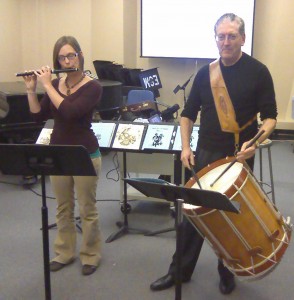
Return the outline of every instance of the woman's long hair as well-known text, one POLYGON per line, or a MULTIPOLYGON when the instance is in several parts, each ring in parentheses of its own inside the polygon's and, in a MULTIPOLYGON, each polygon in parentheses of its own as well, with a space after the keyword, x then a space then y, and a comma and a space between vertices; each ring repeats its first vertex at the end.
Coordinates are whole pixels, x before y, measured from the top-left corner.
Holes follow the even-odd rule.
POLYGON ((60 50, 64 45, 68 45, 72 46, 74 50, 78 53, 79 61, 79 68, 82 72, 84 69, 84 58, 82 54, 81 56, 81 48, 77 40, 72 36, 61 36, 56 42, 53 51, 53 65, 54 69, 61 69, 61 66, 59 62, 58 57, 60 50))

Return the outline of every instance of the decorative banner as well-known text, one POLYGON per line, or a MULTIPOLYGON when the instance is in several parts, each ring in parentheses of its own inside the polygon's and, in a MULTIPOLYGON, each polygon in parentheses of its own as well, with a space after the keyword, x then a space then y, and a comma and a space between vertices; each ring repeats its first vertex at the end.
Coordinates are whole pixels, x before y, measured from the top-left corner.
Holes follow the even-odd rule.
MULTIPOLYGON (((190 146, 193 152, 196 151, 197 144, 198 140, 198 134, 199 126, 193 126, 193 127, 190 140, 190 146)), ((178 126, 174 144, 173 145, 173 150, 177 151, 181 151, 182 150, 181 137, 180 130, 180 126, 178 126)))
POLYGON ((109 148, 111 145, 112 140, 114 132, 116 127, 116 123, 106 122, 100 122, 98 123, 92 123, 92 129, 98 141, 100 147, 104 147, 109 148))
POLYGON ((175 135, 174 130, 174 125, 153 124, 149 124, 147 130, 142 148, 143 149, 154 149, 169 150, 171 145, 172 137, 175 135))
POLYGON ((54 129, 44 128, 41 131, 41 132, 36 142, 36 144, 38 144, 49 145, 50 143, 51 134, 53 130, 54 129))
POLYGON ((144 124, 128 124, 120 123, 117 129, 112 147, 113 148, 124 149, 128 149, 139 150, 140 148, 145 126, 144 124))

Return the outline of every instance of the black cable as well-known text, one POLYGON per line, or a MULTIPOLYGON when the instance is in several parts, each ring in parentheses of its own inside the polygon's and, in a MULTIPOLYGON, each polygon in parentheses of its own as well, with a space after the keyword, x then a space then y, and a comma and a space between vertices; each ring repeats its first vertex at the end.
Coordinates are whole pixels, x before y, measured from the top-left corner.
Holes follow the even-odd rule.
POLYGON ((22 186, 22 184, 18 183, 14 183, 10 182, 0 181, 0 184, 6 184, 11 185, 22 186))
MULTIPOLYGON (((115 167, 116 168, 109 170, 105 176, 107 180, 108 179, 118 182, 120 179, 119 166, 118 155, 116 151, 115 154, 113 156, 112 160, 115 167), (113 178, 109 177, 109 174, 114 171, 116 171, 117 177, 118 178, 113 178)), ((43 196, 31 188, 27 185, 13 183, 2 181, 0 181, 0 183, 5 184, 9 184, 13 185, 22 186, 26 188, 36 195, 40 197, 42 197, 43 196)), ((107 200, 109 199, 101 200, 97 200, 96 198, 96 202, 102 202, 111 201, 120 202, 120 200, 107 200)), ((56 197, 46 196, 47 199, 51 199, 56 200, 56 197)), ((76 198, 73 200, 77 200, 76 198)), ((128 175, 130 178, 129 174, 128 175)))
MULTIPOLYGON (((121 200, 110 200, 106 199, 102 200, 97 200, 96 198, 96 202, 104 202, 109 201, 113 202, 112 201, 118 202, 121 200)), ((29 190, 36 195, 40 197, 41 197, 43 196, 31 188, 28 188, 28 190, 29 190)), ((56 198, 51 196, 46 196, 47 200, 48 199, 56 200, 56 198)), ((77 199, 78 198, 74 198, 75 202, 77 199)))
MULTIPOLYGON (((42 197, 42 194, 40 194, 32 189, 33 188, 27 187, 28 191, 29 190, 36 195, 40 197, 42 197)), ((46 194, 46 199, 51 199, 55 200, 56 198, 51 196, 47 196, 46 194)))
POLYGON ((112 159, 113 163, 115 167, 116 168, 112 169, 106 173, 106 179, 109 179, 114 181, 117 182, 120 180, 119 165, 118 156, 117 152, 115 152, 112 159), (114 171, 116 171, 117 178, 116 179, 111 177, 109 177, 109 174, 114 171))
MULTIPOLYGON (((0 184, 4 184, 20 186, 27 188, 27 189, 36 195, 40 197, 42 197, 42 195, 37 192, 31 188, 30 188, 26 185, 14 183, 10 182, 0 181, 0 184)), ((120 200, 119 199, 115 200, 107 199, 101 200, 97 200, 96 198, 96 202, 120 202, 120 200)), ((51 196, 46 196, 47 200, 48 199, 56 200, 56 198, 51 196)), ((76 198, 73 200, 77 200, 76 198)))

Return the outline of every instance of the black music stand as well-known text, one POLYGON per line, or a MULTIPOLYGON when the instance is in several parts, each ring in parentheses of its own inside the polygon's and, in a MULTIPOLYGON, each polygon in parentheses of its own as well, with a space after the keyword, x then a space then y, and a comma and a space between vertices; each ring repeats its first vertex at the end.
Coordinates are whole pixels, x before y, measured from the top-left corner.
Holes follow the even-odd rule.
POLYGON ((43 245, 44 267, 45 300, 51 300, 50 274, 49 261, 49 245, 48 222, 48 210, 46 200, 45 175, 95 176, 96 174, 89 155, 85 147, 81 146, 74 146, 52 145, 51 146, 43 145, 3 144, 0 144, 0 170, 7 175, 23 175, 27 176, 34 175, 41 175, 42 193, 42 206, 41 210, 42 214, 42 227, 43 245))
MULTIPOLYGON (((182 174, 181 176, 182 164, 180 158, 180 153, 176 153, 176 158, 174 161, 174 184, 176 185, 180 185, 182 180, 182 174)), ((145 234, 145 236, 152 236, 163 233, 170 232, 176 230, 176 223, 177 221, 175 217, 175 222, 174 226, 169 228, 153 231, 151 231, 145 234)), ((171 183, 164 181, 166 182, 162 182, 164 184, 169 184, 171 183)), ((176 210, 175 213, 176 214, 177 214, 176 210)), ((156 182, 159 183, 161 183, 160 182, 156 182)))
POLYGON ((148 197, 154 197, 163 199, 175 203, 176 211, 176 276, 175 280, 176 284, 175 289, 175 300, 181 300, 181 267, 182 245, 181 241, 182 239, 182 204, 184 203, 216 209, 239 213, 240 204, 237 202, 229 200, 226 195, 217 192, 183 187, 180 187, 173 185, 156 183, 157 179, 143 179, 137 178, 135 179, 123 179, 129 184, 148 197))
MULTIPOLYGON (((123 235, 129 233, 141 233, 146 234, 150 231, 147 230, 134 228, 129 227, 128 222, 128 213, 127 192, 127 183, 128 182, 124 181, 124 193, 123 206, 122 206, 124 217, 124 221, 122 222, 119 221, 115 223, 120 229, 116 232, 112 233, 106 240, 107 244, 113 241, 123 235)), ((127 176, 126 157, 126 151, 124 151, 123 154, 123 170, 124 178, 128 177, 127 176)))

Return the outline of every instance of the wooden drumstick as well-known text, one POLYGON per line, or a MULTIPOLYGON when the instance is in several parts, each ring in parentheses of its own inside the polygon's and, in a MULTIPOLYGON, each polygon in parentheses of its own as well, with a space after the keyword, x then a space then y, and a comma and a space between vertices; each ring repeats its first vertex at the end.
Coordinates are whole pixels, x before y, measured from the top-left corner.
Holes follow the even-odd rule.
MULTIPOLYGON (((211 187, 228 171, 237 161, 237 159, 234 159, 225 169, 214 181, 210 186, 211 187)), ((251 141, 246 147, 245 150, 252 146, 265 131, 263 130, 261 130, 251 141)))
POLYGON ((202 189, 203 189, 201 185, 200 181, 192 165, 190 165, 191 171, 193 176, 197 183, 201 190, 202 189))

